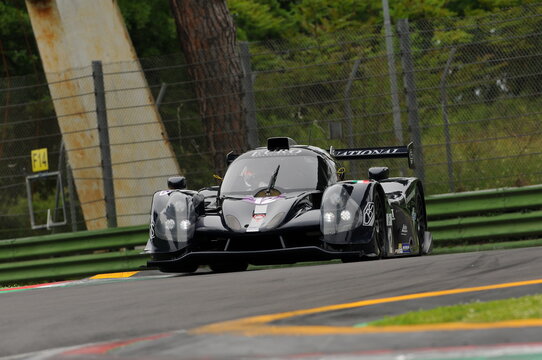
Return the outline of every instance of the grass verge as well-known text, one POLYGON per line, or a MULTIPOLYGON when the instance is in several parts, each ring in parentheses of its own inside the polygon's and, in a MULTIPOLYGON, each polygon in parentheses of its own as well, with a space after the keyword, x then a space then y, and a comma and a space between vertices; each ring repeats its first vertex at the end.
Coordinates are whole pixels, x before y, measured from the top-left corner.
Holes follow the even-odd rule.
POLYGON ((542 294, 523 297, 485 302, 478 302, 435 308, 435 309, 412 312, 392 317, 385 317, 383 319, 367 324, 373 326, 407 325, 430 324, 458 322, 469 323, 486 323, 510 320, 537 319, 542 319, 542 294))

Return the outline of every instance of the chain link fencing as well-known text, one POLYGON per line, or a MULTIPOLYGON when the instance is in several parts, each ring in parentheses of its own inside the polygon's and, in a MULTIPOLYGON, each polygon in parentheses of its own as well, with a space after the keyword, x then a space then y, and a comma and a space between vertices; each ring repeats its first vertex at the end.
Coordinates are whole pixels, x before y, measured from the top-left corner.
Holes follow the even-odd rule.
MULTIPOLYGON (((386 37, 382 25, 280 41, 240 44, 239 54, 244 70, 242 79, 245 99, 242 116, 247 130, 216 129, 233 137, 245 137, 249 146, 264 146, 267 137, 288 135, 299 143, 328 148, 391 146, 412 141, 418 146, 416 171, 409 170, 405 160, 346 162, 347 178, 366 178, 369 166, 387 165, 392 176, 418 176, 423 178, 427 195, 542 183, 542 102, 542 4, 509 9, 486 17, 436 19, 394 24, 392 37, 386 37), (391 42, 393 54, 386 50, 386 38, 391 42)), ((166 187, 167 177, 180 173, 187 178, 189 188, 194 189, 216 184, 213 156, 201 114, 201 107, 190 72, 196 64, 186 64, 181 54, 141 59, 138 63, 103 64, 106 109, 112 153, 112 180, 103 176, 95 89, 96 79, 91 66, 59 74, 53 84, 42 75, 0 79, 0 168, 0 238, 11 238, 55 231, 75 231, 91 228, 94 220, 104 226, 108 217, 103 209, 90 216, 85 205, 108 202, 103 188, 108 179, 114 183, 116 214, 119 225, 146 223, 153 191, 166 187), (61 208, 54 178, 27 187, 27 176, 32 175, 30 151, 39 148, 48 148, 49 170, 61 172, 67 207, 61 208), (66 226, 31 231, 27 192, 31 194, 36 223, 43 224, 67 219, 66 226), (142 114, 158 111, 162 130, 151 129, 142 114), (80 104, 65 113, 58 113, 58 103, 73 100, 80 104), (92 145, 66 146, 68 135, 74 140, 90 137, 92 145), (92 120, 84 126, 66 127, 80 122, 85 113, 92 120), (76 169, 70 159, 86 159, 87 165, 76 169), (142 163, 155 163, 157 170, 142 170, 142 163), (132 74, 144 75, 145 81, 134 82, 132 74), (100 169, 99 175, 85 173, 91 168, 100 169), (173 158, 178 165, 177 169, 166 164, 173 158), (162 151, 163 145, 172 151, 162 151)), ((214 100, 224 101, 232 94, 225 94, 214 100)))

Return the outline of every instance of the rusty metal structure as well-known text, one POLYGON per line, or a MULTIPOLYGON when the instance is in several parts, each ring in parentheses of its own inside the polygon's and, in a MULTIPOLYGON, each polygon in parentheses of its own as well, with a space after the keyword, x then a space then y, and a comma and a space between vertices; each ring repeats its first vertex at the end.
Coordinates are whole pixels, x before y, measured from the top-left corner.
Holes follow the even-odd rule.
POLYGON ((148 85, 137 58, 118 6, 115 0, 26 0, 27 7, 45 71, 69 163, 72 169, 76 187, 87 229, 99 229, 108 226, 105 215, 104 176, 101 165, 102 159, 100 148, 91 64, 94 60, 108 64, 103 68, 109 123, 109 134, 116 209, 116 222, 118 226, 138 225, 148 221, 147 209, 150 196, 154 190, 163 187, 167 176, 181 172, 172 149, 165 137, 165 131, 148 85))

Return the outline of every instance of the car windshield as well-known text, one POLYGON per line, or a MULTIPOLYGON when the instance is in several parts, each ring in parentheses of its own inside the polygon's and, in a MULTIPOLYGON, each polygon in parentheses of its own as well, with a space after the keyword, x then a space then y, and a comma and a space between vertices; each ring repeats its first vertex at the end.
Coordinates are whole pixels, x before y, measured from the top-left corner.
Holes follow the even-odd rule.
POLYGON ((277 156, 270 156, 268 157, 242 158, 235 161, 229 167, 225 176, 221 188, 221 194, 226 195, 230 195, 253 194, 257 191, 268 187, 274 173, 277 172, 277 175, 274 187, 282 192, 289 191, 313 190, 317 188, 318 176, 318 161, 316 156, 293 156, 289 157, 277 156))

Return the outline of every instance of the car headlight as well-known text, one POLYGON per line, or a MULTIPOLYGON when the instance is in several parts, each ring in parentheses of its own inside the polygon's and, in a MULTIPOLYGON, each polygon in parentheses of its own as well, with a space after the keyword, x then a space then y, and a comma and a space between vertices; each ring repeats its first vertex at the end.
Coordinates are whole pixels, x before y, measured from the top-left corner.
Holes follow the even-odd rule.
POLYGON ((327 223, 334 223, 335 221, 336 216, 335 215, 333 212, 325 212, 323 216, 324 222, 327 223))
POLYGON ((179 192, 174 192, 169 195, 167 203, 163 209, 157 214, 157 218, 155 219, 154 230, 156 236, 161 239, 179 242, 186 242, 193 236, 195 229, 195 223, 196 217, 192 202, 192 198, 179 192))
POLYGON ((340 212, 340 217, 342 221, 350 221, 352 217, 351 212, 347 210, 344 210, 340 212))
POLYGON ((173 230, 175 227, 175 221, 172 219, 167 219, 164 224, 165 228, 168 230, 173 230))
POLYGON ((180 224, 179 222, 179 227, 183 230, 189 230, 190 226, 191 226, 191 222, 190 221, 185 219, 186 220, 181 220, 180 224))
POLYGON ((339 233, 352 230, 358 227, 361 223, 359 204, 355 200, 351 198, 351 192, 343 186, 336 186, 325 192, 322 204, 321 227, 322 233, 326 235, 339 233))

